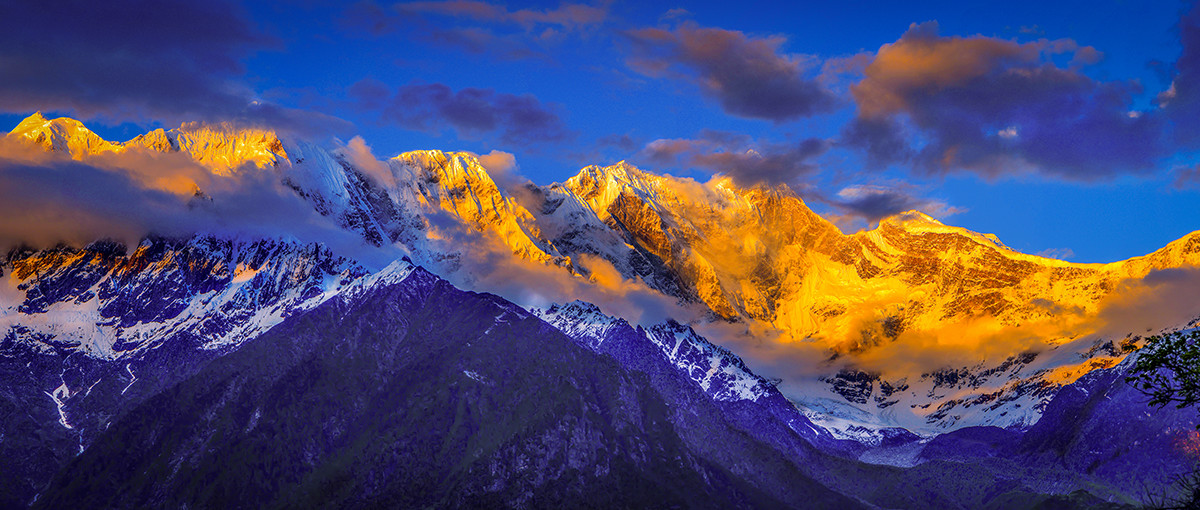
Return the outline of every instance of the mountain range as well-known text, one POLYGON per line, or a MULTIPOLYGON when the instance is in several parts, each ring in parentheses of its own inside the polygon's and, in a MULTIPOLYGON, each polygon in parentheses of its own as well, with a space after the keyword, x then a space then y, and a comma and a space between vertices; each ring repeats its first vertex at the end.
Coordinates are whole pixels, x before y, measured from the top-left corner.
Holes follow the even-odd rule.
MULTIPOLYGON (((146 232, 132 245, 101 237, 85 245, 11 246, 2 265, 0 374, 5 380, 0 448, 8 458, 0 501, 56 507, 90 501, 106 506, 554 506, 586 500, 597 506, 775 507, 945 507, 1131 505, 1191 464, 1194 412, 1150 409, 1122 379, 1143 331, 1111 317, 1136 312, 1125 298, 1135 289, 1200 265, 1200 231, 1145 256, 1108 264, 1077 264, 1015 252, 994 237, 946 225, 916 210, 883 220, 874 229, 846 235, 785 186, 742 187, 724 176, 706 182, 645 172, 625 163, 587 167, 564 182, 541 187, 489 169, 473 153, 407 152, 381 162, 352 143, 329 148, 260 129, 194 124, 146 133, 123 143, 105 141, 77 121, 34 114, 3 140, 22 165, 92 165, 178 199, 185 213, 230 220, 226 179, 279 190, 361 246, 345 250, 310 227, 277 238, 228 235, 224 222, 188 223, 194 232, 146 232), (932 355, 892 368, 894 353, 924 345, 932 355), (804 366, 782 368, 769 362, 780 351, 804 366)), ((1196 327, 1195 303, 1155 325, 1158 330, 1196 327)))

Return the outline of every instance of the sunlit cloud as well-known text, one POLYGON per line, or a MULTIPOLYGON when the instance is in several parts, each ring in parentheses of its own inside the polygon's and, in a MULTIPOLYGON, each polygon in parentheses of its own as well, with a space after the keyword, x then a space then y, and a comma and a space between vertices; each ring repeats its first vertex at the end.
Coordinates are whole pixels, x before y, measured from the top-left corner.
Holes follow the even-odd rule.
POLYGON ((520 173, 520 167, 514 154, 498 150, 492 150, 485 154, 477 155, 478 160, 496 184, 508 194, 518 196, 518 200, 528 198, 521 196, 532 183, 529 179, 520 173))
POLYGON ((1153 172, 1164 150, 1161 137, 1163 126, 1157 115, 1129 116, 1137 83, 1096 81, 1081 72, 1081 67, 1093 64, 1102 57, 1097 50, 1066 39, 1022 43, 989 37, 952 37, 939 35, 937 22, 915 24, 896 42, 883 46, 863 71, 864 78, 850 88, 859 114, 843 131, 843 143, 865 150, 876 164, 909 162, 925 173, 968 171, 991 177, 1029 172, 1081 181, 1103 180, 1122 173, 1145 174, 1153 172))
POLYGON ((918 379, 921 375, 947 368, 973 367, 983 363, 998 363, 1010 357, 1026 353, 1046 353, 1061 349, 1076 353, 1102 339, 1117 341, 1132 336, 1145 336, 1170 327, 1180 326, 1200 315, 1200 268, 1190 266, 1149 272, 1146 276, 1118 281, 1107 295, 1090 308, 1061 306, 1044 299, 1045 317, 1012 325, 989 315, 980 315, 942 323, 935 329, 908 329, 893 337, 885 337, 877 309, 870 302, 847 312, 859 318, 853 337, 816 342, 792 338, 769 324, 753 321, 734 323, 699 323, 695 326, 706 336, 742 355, 750 366, 761 374, 785 379, 785 387, 799 388, 804 381, 834 372, 843 367, 879 374, 885 379, 918 379), (868 345, 860 344, 863 337, 876 338, 878 342, 868 345), (863 331, 879 330, 867 335, 863 331))
POLYGON ((338 151, 346 160, 378 185, 392 187, 396 186, 395 177, 391 171, 384 162, 375 157, 370 147, 361 136, 355 136, 343 147, 338 151))
POLYGON ((652 289, 639 279, 628 280, 610 263, 602 258, 585 254, 571 260, 574 270, 513 255, 512 249, 493 231, 479 231, 448 215, 430 215, 429 239, 434 250, 455 255, 432 262, 450 280, 457 285, 497 294, 528 308, 545 308, 577 299, 600 305, 607 313, 619 316, 634 324, 652 325, 673 317, 677 318, 701 316, 702 311, 652 289))

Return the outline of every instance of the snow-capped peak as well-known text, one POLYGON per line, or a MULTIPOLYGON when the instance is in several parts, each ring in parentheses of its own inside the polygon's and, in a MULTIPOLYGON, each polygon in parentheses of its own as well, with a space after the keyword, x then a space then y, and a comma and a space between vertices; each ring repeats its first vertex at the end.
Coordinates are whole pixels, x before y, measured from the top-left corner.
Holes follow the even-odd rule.
POLYGON ((770 383, 750 371, 739 357, 728 350, 712 343, 695 332, 691 327, 669 320, 646 329, 631 327, 625 320, 606 315, 596 305, 576 300, 564 305, 554 305, 545 310, 533 310, 534 314, 569 336, 599 352, 608 352, 607 341, 610 335, 625 333, 661 352, 666 362, 685 375, 716 401, 757 400, 770 392, 770 383))
POLYGON ((432 216, 448 213, 470 229, 496 236, 517 255, 528 260, 558 265, 566 265, 566 261, 551 243, 546 241, 533 215, 520 203, 504 191, 493 179, 474 154, 463 152, 452 153, 430 150, 403 153, 389 160, 388 164, 398 186, 391 193, 411 211, 432 216))
POLYGON ((658 194, 657 187, 661 178, 646 173, 623 161, 603 167, 594 165, 586 167, 564 183, 565 188, 574 194, 580 202, 588 205, 601 220, 607 220, 610 215, 610 208, 621 196, 634 196, 644 202, 656 204, 658 194))
POLYGON ((499 190, 492 178, 474 154, 463 152, 445 152, 438 150, 422 150, 402 153, 391 159, 402 164, 406 164, 422 172, 421 176, 431 181, 438 182, 446 181, 442 187, 465 186, 483 186, 499 190))
POLYGON ((766 380, 751 372, 740 357, 725 348, 714 344, 698 334, 689 326, 669 320, 648 329, 648 338, 657 344, 670 361, 683 370, 709 394, 717 401, 756 400, 768 394, 770 385, 766 380))
MULTIPOLYGON (((247 168, 247 163, 266 168, 319 211, 378 246, 401 242, 412 258, 440 273, 471 269, 480 251, 476 239, 500 240, 516 258, 563 267, 571 275, 585 276, 607 262, 625 279, 689 303, 703 304, 713 316, 755 323, 789 338, 804 339, 844 355, 854 348, 863 353, 907 333, 932 334, 986 315, 1000 326, 1035 323, 1051 316, 1051 309, 1091 310, 1122 281, 1146 276, 1151 270, 1200 264, 1200 234, 1195 233, 1145 257, 1108 264, 1075 264, 1013 252, 992 236, 944 224, 916 210, 884 221, 874 230, 847 235, 809 209, 796 195, 782 188, 740 187, 728 178, 705 182, 644 172, 626 163, 587 167, 562 184, 528 187, 519 201, 498 184, 473 154, 436 151, 408 152, 383 162, 369 174, 391 178, 372 179, 346 155, 311 144, 282 141, 270 131, 190 124, 168 131, 157 130, 120 145, 104 141, 76 121, 34 114, 10 134, 74 156, 137 146, 163 152, 182 151, 218 172, 247 168)), ((546 312, 549 320, 564 317, 565 310, 579 309, 574 324, 608 324, 592 310, 566 306, 546 312)))

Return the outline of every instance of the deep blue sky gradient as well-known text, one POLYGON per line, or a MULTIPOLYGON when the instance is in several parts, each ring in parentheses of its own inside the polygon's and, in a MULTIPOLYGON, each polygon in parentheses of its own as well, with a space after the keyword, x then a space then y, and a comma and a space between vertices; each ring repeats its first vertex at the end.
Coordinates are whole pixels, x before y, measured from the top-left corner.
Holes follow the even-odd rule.
MULTIPOLYGON (((361 135, 380 158, 416 148, 515 153, 520 173, 539 184, 565 180, 585 165, 628 159, 651 171, 707 179, 715 169, 663 164, 646 157, 645 145, 657 139, 699 139, 711 131, 747 136, 759 144, 784 144, 810 138, 833 141, 833 147, 811 161, 817 168, 792 181, 819 213, 845 214, 827 202, 848 186, 869 185, 899 189, 916 200, 933 201, 958 212, 943 217, 944 222, 994 234, 1015 249, 1031 253, 1050 251, 1076 262, 1108 262, 1148 253, 1200 227, 1200 182, 1176 185, 1179 169, 1197 165, 1197 151, 1182 147, 1149 167, 1118 173, 1115 177, 1072 179, 1054 176, 1054 169, 1028 174, 983 175, 966 171, 926 172, 900 162, 874 168, 860 149, 835 142, 857 111, 847 89, 862 77, 852 72, 825 84, 841 101, 828 113, 782 121, 741 117, 727 111, 692 79, 641 73, 630 63, 635 52, 630 32, 655 27, 670 31, 682 26, 740 31, 749 39, 784 38, 777 53, 810 60, 807 78, 816 79, 827 62, 860 54, 868 61, 883 45, 896 42, 914 23, 937 21, 940 36, 982 36, 1016 42, 1069 39, 1102 52, 1103 59, 1078 71, 1099 82, 1135 81, 1141 89, 1129 106, 1131 110, 1153 110, 1156 95, 1170 87, 1173 64, 1182 51, 1178 24, 1191 5, 1180 2, 1138 2, 1130 1, 1051 2, 1041 1, 1002 2, 797 2, 688 2, 685 13, 667 14, 681 3, 615 2, 599 6, 607 12, 604 21, 575 28, 543 23, 530 26, 429 13, 401 15, 392 4, 253 3, 233 7, 235 17, 265 40, 232 55, 243 67, 227 77, 264 102, 348 120, 318 137, 329 140, 361 135), (550 142, 512 142, 499 129, 462 132, 435 118, 420 129, 361 107, 350 90, 365 78, 393 90, 412 85, 443 85, 453 92, 475 87, 495 96, 525 97, 557 116, 566 135, 550 142), (489 34, 494 43, 470 50, 431 34, 443 28, 489 34), (537 42, 546 28, 561 31, 548 42, 537 42), (512 56, 511 48, 533 50, 534 55, 512 56), (626 146, 601 142, 627 136, 626 146)), ((7 104, 0 122, 12 126, 35 109, 81 118, 107 139, 125 140, 152 127, 172 127, 177 120, 152 107, 134 115, 29 104, 7 104)), ((505 3, 507 10, 553 11, 564 5, 556 2, 505 3)), ((1066 68, 1066 56, 1047 57, 1066 68)), ((846 228, 869 226, 862 218, 846 228)), ((918 132, 910 142, 925 144, 918 132)))

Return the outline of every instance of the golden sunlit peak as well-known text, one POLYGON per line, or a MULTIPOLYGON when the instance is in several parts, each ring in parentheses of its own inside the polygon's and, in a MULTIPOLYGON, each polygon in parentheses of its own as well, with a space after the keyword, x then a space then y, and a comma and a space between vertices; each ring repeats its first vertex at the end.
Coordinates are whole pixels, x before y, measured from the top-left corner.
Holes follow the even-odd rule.
POLYGON ((88 155, 119 150, 119 145, 105 140, 94 133, 77 120, 65 117, 48 120, 38 111, 28 117, 9 133, 9 137, 22 137, 49 150, 68 154, 76 160, 88 155))
POLYGON ((14 133, 31 129, 36 126, 41 126, 48 122, 41 111, 37 111, 21 121, 12 131, 14 133))
POLYGON ((40 111, 25 118, 8 136, 19 137, 53 152, 65 154, 78 161, 102 153, 122 153, 131 148, 147 149, 158 152, 184 151, 197 162, 220 174, 226 174, 248 162, 262 168, 289 161, 282 142, 273 130, 255 128, 240 128, 230 123, 212 124, 196 122, 184 123, 178 128, 167 131, 159 129, 136 137, 124 143, 106 141, 75 118, 61 117, 48 121, 40 111))
POLYGON ((44 129, 49 129, 56 126, 67 129, 75 130, 86 129, 80 121, 67 117, 59 117, 52 120, 47 119, 39 110, 19 123, 11 132, 24 134, 44 129))
POLYGON ((910 210, 881 220, 879 227, 880 231, 886 227, 895 227, 911 234, 933 233, 938 234, 953 234, 967 237, 981 244, 1009 251, 1013 251, 996 236, 989 233, 979 233, 962 228, 945 224, 927 214, 917 210, 910 210))
POLYGON ((574 176, 568 179, 565 184, 570 188, 577 191, 585 189, 595 188, 606 189, 611 188, 615 189, 625 185, 632 185, 636 187, 645 187, 645 183, 651 176, 624 160, 622 160, 614 164, 606 166, 592 165, 583 168, 574 176))
MULTIPOLYGON (((418 150, 401 153, 395 156, 391 160, 409 163, 427 173, 432 171, 439 173, 452 183, 467 182, 487 183, 489 187, 496 187, 493 179, 476 154, 464 151, 456 152, 447 152, 439 150, 418 150)), ((427 174, 427 178, 433 177, 427 174)))
POLYGON ((586 175, 586 176, 598 181, 630 180, 631 171, 637 171, 634 167, 623 160, 615 164, 606 166, 591 165, 584 168, 573 178, 579 178, 586 175))
POLYGON ((177 128, 170 131, 177 137, 219 145, 224 144, 233 144, 252 145, 260 149, 275 153, 281 152, 282 142, 275 131, 269 128, 253 127, 241 127, 229 122, 214 123, 184 122, 177 128))

